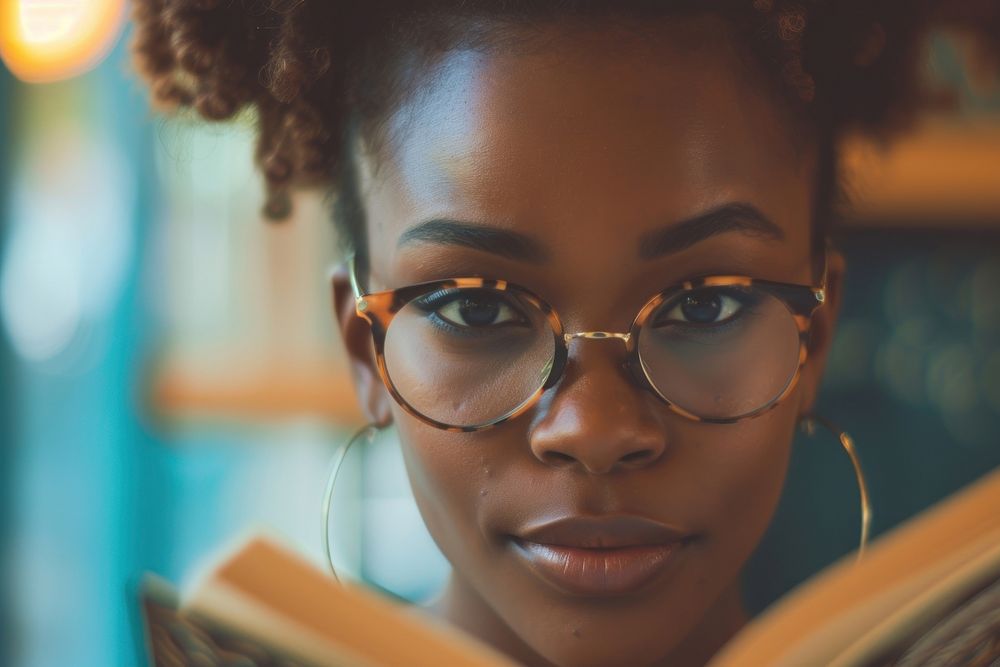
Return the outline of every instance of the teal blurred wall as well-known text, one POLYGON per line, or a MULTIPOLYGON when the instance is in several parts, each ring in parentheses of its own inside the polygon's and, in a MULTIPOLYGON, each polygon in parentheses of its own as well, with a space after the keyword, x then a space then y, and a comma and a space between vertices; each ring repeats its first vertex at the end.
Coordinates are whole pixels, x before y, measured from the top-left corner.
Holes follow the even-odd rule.
MULTIPOLYGON (((6 337, 0 335, 0 664, 12 664, 10 650, 13 640, 13 630, 11 608, 10 580, 13 574, 9 561, 10 541, 11 508, 14 500, 12 466, 15 439, 12 421, 13 389, 12 378, 12 358, 6 337)), ((13 78, 5 68, 0 65, 0 146, 10 147, 12 130, 10 113, 14 82, 13 78)), ((6 152, 0 152, 0 257, 3 252, 6 226, 7 194, 10 163, 6 152)))
MULTIPOLYGON (((4 345, 3 367, 4 395, 2 410, 12 418, 3 420, 4 525, 8 548, 4 550, 5 614, 2 664, 33 667, 130 665, 136 662, 125 585, 128 575, 143 568, 156 541, 158 521, 143 508, 144 471, 138 463, 149 441, 140 422, 142 385, 140 378, 148 321, 139 282, 152 202, 151 152, 152 138, 145 99, 126 73, 123 45, 101 67, 71 82, 41 86, 13 85, 6 71, 2 74, 3 125, 17 130, 7 134, 2 160, 8 187, 23 174, 10 172, 26 159, 25 137, 43 135, 48 128, 35 128, 24 104, 29 95, 43 108, 73 99, 79 107, 62 110, 65 117, 77 118, 89 136, 123 159, 126 191, 105 193, 122 199, 120 227, 126 231, 124 270, 100 319, 81 320, 65 355, 44 363, 11 358, 4 345)), ((11 238, 23 232, 16 212, 71 210, 83 225, 91 214, 86 198, 76 204, 54 200, 75 195, 43 191, 19 193, 17 205, 9 197, 4 203, 7 250, 14 248, 11 238)), ((109 258, 98 252, 86 259, 85 272, 100 272, 109 258)))

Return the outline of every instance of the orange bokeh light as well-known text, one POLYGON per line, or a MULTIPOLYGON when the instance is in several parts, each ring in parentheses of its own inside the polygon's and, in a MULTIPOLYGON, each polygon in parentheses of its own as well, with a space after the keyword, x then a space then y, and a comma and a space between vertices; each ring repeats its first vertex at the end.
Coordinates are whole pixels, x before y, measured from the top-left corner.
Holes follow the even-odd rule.
POLYGON ((56 81, 83 73, 98 64, 111 49, 122 28, 125 16, 125 0, 0 0, 0 57, 15 76, 24 81, 36 83, 56 81))

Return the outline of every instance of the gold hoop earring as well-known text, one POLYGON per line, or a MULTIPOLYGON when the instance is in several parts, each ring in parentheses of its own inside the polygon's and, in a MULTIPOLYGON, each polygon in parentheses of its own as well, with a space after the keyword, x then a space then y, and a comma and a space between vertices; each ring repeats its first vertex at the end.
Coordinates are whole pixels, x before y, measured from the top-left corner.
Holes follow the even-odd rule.
POLYGON ((335 580, 340 581, 333 562, 329 536, 329 523, 334 487, 344 460, 348 452, 357 440, 364 438, 366 443, 370 443, 383 426, 374 423, 369 423, 355 432, 349 440, 339 446, 334 454, 324 494, 321 512, 322 523, 321 528, 323 547, 327 565, 335 580))
POLYGON ((862 558, 866 549, 869 537, 872 512, 866 480, 859 460, 854 442, 850 435, 825 418, 811 414, 800 417, 800 424, 804 432, 811 436, 815 434, 816 425, 821 426, 837 437, 842 447, 850 459, 855 475, 859 493, 861 520, 859 545, 856 562, 862 558))

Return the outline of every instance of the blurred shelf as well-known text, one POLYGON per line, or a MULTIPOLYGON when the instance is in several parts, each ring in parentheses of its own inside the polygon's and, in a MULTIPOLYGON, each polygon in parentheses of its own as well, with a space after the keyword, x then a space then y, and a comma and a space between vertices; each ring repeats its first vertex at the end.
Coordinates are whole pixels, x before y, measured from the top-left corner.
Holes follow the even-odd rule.
POLYGON ((246 421, 277 420, 299 417, 316 417, 343 425, 362 424, 363 420, 349 376, 341 363, 323 361, 312 364, 272 365, 231 360, 222 369, 218 363, 211 369, 196 367, 192 364, 168 361, 161 365, 153 380, 150 395, 152 409, 158 417, 173 421, 185 421, 202 419, 246 421))
POLYGON ((861 141, 853 141, 844 146, 842 155, 847 193, 853 204, 848 216, 852 224, 863 226, 874 223, 880 226, 937 227, 1000 227, 1000 121, 984 119, 964 122, 933 120, 926 121, 911 135, 901 138, 886 149, 861 141))

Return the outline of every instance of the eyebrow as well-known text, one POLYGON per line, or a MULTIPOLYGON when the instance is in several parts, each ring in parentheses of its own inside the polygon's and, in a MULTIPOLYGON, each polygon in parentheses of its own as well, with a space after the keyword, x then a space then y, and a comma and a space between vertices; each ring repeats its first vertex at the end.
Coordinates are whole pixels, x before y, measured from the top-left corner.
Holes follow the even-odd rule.
POLYGON ((782 240, 785 236, 783 230, 754 206, 746 203, 729 203, 659 229, 644 233, 639 240, 638 256, 642 259, 646 260, 681 251, 713 236, 727 232, 736 231, 766 240, 782 240))
POLYGON ((487 252, 511 259, 536 263, 541 263, 549 260, 551 254, 546 246, 538 240, 518 232, 501 228, 446 219, 432 219, 416 225, 408 229, 398 238, 397 247, 416 242, 427 242, 444 245, 457 245, 487 252))
MULTIPOLYGON (((680 251, 718 234, 736 231, 767 240, 780 240, 784 238, 784 231, 754 206, 746 203, 729 203, 692 217, 643 234, 640 238, 637 252, 639 259, 648 260, 680 251)), ((419 242, 467 247, 518 261, 542 263, 551 259, 551 252, 545 244, 531 236, 507 229, 443 218, 437 218, 422 222, 406 230, 397 240, 397 247, 419 242)))

